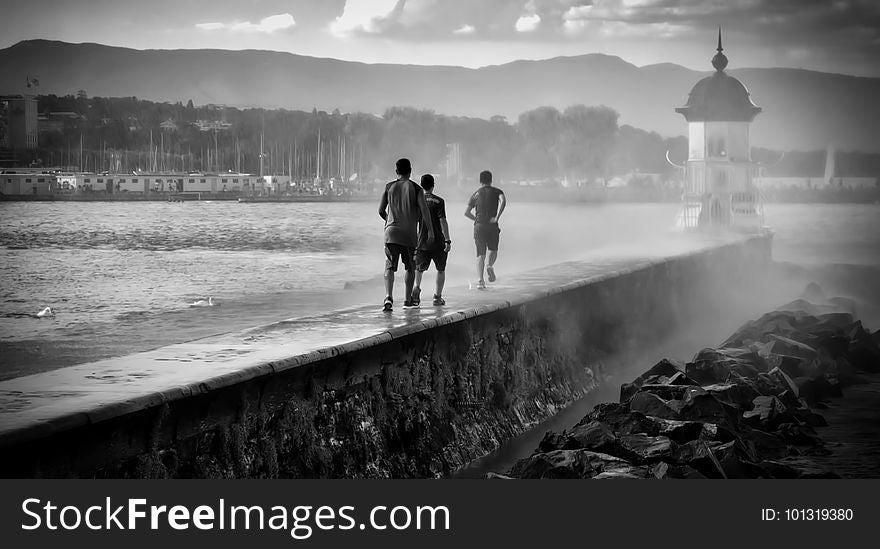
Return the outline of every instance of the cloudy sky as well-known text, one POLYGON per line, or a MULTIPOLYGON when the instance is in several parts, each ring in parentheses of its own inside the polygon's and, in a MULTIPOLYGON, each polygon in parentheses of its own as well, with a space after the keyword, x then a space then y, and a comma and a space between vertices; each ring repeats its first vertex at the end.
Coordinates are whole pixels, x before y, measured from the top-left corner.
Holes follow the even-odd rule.
POLYGON ((708 71, 718 25, 724 27, 725 47, 732 67, 784 66, 880 77, 880 0, 0 0, 0 48, 25 39, 39 38, 98 43, 144 49, 207 48, 238 49, 264 49, 366 62, 458 65, 475 67, 523 59, 536 59, 596 52, 616 55, 636 65, 670 62, 708 71))

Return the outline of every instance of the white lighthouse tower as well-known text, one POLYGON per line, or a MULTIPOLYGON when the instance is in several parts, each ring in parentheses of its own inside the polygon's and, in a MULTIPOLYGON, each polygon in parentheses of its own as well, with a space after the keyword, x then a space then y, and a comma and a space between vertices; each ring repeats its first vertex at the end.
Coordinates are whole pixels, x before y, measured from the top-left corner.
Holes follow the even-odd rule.
POLYGON ((758 227, 763 226, 763 213, 759 193, 753 182, 755 166, 750 157, 750 124, 761 109, 752 102, 748 90, 740 81, 724 72, 728 62, 723 52, 719 27, 717 52, 711 61, 716 73, 697 82, 691 91, 686 106, 674 109, 686 118, 689 129, 689 151, 685 177, 683 202, 677 223, 680 228, 688 229, 713 226, 758 227))

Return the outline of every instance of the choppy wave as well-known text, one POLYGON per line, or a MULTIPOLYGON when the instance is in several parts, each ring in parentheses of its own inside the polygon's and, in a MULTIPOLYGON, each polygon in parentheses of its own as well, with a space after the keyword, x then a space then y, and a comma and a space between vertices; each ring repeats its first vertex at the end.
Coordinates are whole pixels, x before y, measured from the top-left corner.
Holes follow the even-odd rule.
POLYGON ((189 249, 200 250, 246 251, 329 252, 343 251, 353 241, 340 234, 321 235, 297 233, 273 233, 265 230, 251 231, 233 226, 224 226, 222 230, 216 231, 198 230, 184 233, 158 230, 151 232, 122 227, 119 231, 85 231, 73 232, 60 230, 56 232, 39 232, 35 231, 17 232, 0 231, 0 246, 10 250, 49 249, 94 249, 117 250, 173 251, 189 249))
POLYGON ((86 249, 168 251, 191 249, 239 251, 337 252, 364 242, 359 236, 365 225, 375 228, 377 218, 367 220, 362 214, 362 204, 336 204, 333 211, 313 205, 283 205, 279 207, 243 208, 236 203, 216 204, 195 203, 172 209, 164 203, 91 204, 7 203, 3 205, 6 218, 0 228, 0 246, 9 250, 48 249, 86 249))

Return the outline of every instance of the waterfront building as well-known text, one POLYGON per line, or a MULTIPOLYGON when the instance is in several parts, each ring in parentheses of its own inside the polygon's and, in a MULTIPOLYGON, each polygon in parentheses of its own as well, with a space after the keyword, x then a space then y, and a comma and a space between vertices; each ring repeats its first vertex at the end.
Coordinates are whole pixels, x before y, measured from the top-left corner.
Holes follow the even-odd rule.
POLYGON ((9 95, 0 97, 0 101, 3 105, 6 118, 5 125, 7 129, 4 146, 14 151, 36 149, 38 145, 38 128, 37 101, 35 97, 30 95, 9 95))
POLYGON ((25 170, 7 171, 0 173, 0 192, 4 195, 47 195, 52 193, 56 188, 56 184, 57 178, 55 174, 38 172, 25 170))
POLYGON ((175 132, 179 129, 178 128, 177 124, 169 118, 159 124, 162 131, 175 132))
POLYGON ((753 181, 756 164, 751 161, 750 124, 762 109, 753 103, 746 87, 739 80, 724 72, 729 61, 723 52, 719 28, 717 52, 711 61, 716 73, 697 82, 691 91, 686 105, 674 110, 684 116, 688 123, 689 151, 685 175, 683 203, 677 225, 682 228, 693 228, 712 225, 759 227, 763 225, 763 214, 759 193, 753 181))

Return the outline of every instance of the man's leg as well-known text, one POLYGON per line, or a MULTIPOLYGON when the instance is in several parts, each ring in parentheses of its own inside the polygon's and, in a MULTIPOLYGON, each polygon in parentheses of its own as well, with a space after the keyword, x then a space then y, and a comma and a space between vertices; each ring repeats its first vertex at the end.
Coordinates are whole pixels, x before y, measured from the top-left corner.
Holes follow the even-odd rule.
POLYGON ((496 278, 494 270, 494 265, 497 260, 500 230, 497 225, 493 225, 490 230, 493 231, 489 233, 487 238, 488 256, 488 264, 487 266, 488 278, 490 282, 494 282, 496 278))
POLYGON ((485 234, 485 227, 479 225, 475 225, 475 239, 477 258, 478 288, 484 288, 485 286, 484 276, 486 256, 486 252, 488 243, 485 234))
POLYGON ((442 294, 445 283, 445 271, 438 271, 436 278, 436 288, 435 297, 442 297, 442 294))
POLYGON ((493 267, 497 259, 498 254, 498 250, 489 250, 488 257, 488 265, 489 267, 493 267))
POLYGON ((384 275, 384 279, 386 295, 383 305, 383 309, 386 311, 391 311, 391 306, 390 302, 393 301, 393 293, 395 274, 398 262, 399 256, 396 249, 392 249, 392 245, 386 244, 385 249, 386 259, 384 275))
POLYGON ((420 289, 423 273, 420 269, 416 269, 415 273, 414 288, 413 292, 418 291, 420 291, 420 289))
POLYGON ((410 268, 410 270, 407 270, 405 274, 405 285, 406 289, 405 300, 410 302, 411 300, 416 272, 414 268, 410 268))
POLYGON ((401 253, 401 257, 405 270, 405 290, 404 305, 412 305, 412 294, 415 277, 415 250, 411 248, 404 248, 401 253))
POLYGON ((392 297, 395 277, 395 271, 389 268, 386 268, 384 274, 385 287, 386 293, 386 297, 392 297))
POLYGON ((415 255, 415 278, 414 287, 410 299, 413 303, 413 305, 417 305, 420 301, 421 285, 423 274, 430 264, 430 258, 425 250, 416 250, 415 255))

